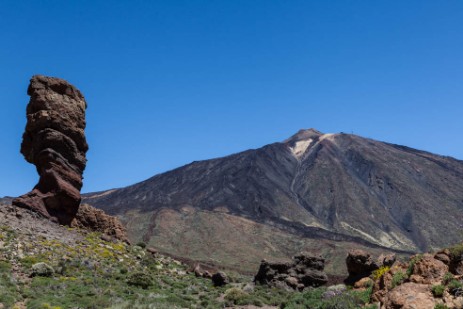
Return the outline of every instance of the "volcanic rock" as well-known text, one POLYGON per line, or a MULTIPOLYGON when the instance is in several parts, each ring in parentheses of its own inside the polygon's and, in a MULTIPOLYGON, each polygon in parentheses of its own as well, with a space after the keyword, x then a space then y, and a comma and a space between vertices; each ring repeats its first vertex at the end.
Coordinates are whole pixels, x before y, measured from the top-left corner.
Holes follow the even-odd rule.
POLYGON ((372 256, 368 253, 364 251, 359 249, 354 249, 356 250, 351 250, 346 258, 346 264, 349 275, 349 277, 345 282, 354 282, 361 278, 369 276, 372 272, 380 267, 377 262, 375 262, 372 256))
POLYGON ((79 208, 75 218, 71 223, 71 226, 90 230, 100 232, 104 234, 129 243, 126 230, 119 220, 115 217, 107 215, 104 211, 95 208, 87 204, 82 204, 79 208))
POLYGON ((289 289, 295 289, 302 290, 307 287, 316 287, 326 284, 328 280, 327 275, 323 272, 325 260, 323 258, 302 254, 293 257, 293 263, 287 262, 269 262, 265 260, 262 261, 259 269, 254 279, 254 282, 271 286, 289 289))
POLYGON ((227 276, 224 272, 220 272, 220 271, 214 274, 213 274, 211 278, 214 286, 218 287, 223 286, 229 283, 229 280, 227 276))
POLYGON ((32 77, 27 93, 31 97, 27 109, 27 122, 21 146, 21 152, 27 161, 35 165, 40 178, 38 183, 32 191, 13 200, 13 205, 34 210, 43 216, 57 221, 61 224, 69 225, 77 213, 81 199, 80 192, 82 185, 82 175, 86 165, 86 154, 88 147, 84 133, 86 124, 85 115, 87 104, 83 96, 79 90, 64 80, 57 78, 36 75, 32 77))
POLYGON ((409 280, 416 283, 427 284, 435 284, 441 281, 450 268, 441 261, 436 259, 431 255, 429 254, 425 254, 417 258, 417 262, 413 265, 412 274, 409 280))
POLYGON ((423 309, 427 308, 431 309, 434 308, 436 303, 431 293, 429 286, 424 284, 420 284, 408 282, 401 285, 391 291, 387 296, 383 308, 388 309, 402 308, 404 309, 423 308, 423 309))

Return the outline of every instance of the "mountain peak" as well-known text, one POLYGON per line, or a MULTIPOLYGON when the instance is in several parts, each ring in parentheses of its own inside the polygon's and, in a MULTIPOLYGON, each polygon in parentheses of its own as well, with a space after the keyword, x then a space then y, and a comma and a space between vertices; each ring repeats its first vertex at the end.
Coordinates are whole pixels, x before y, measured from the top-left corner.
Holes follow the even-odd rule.
POLYGON ((324 134, 324 133, 321 132, 313 128, 309 128, 311 129, 300 129, 297 133, 293 135, 289 138, 284 141, 284 143, 295 143, 295 142, 307 140, 312 139, 312 140, 324 134))
POLYGON ((311 128, 309 129, 302 129, 288 139, 283 142, 289 147, 289 148, 293 154, 297 159, 301 159, 304 154, 308 148, 316 142, 320 137, 326 135, 315 129, 311 128))

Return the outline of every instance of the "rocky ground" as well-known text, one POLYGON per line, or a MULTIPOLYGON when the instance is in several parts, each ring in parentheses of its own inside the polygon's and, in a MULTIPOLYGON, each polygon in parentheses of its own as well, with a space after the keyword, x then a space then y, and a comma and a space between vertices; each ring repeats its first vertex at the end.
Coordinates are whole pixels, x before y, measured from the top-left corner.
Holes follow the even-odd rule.
POLYGON ((382 255, 376 258, 360 250, 353 250, 346 259, 346 268, 350 275, 347 281, 350 285, 338 284, 328 286, 330 281, 323 272, 325 259, 301 255, 294 257, 293 262, 263 262, 254 282, 253 277, 233 273, 223 274, 189 266, 173 258, 161 255, 151 248, 146 248, 143 243, 133 245, 104 234, 58 225, 27 210, 0 203, 0 308, 64 309, 123 308, 244 308, 328 309, 333 308, 429 309, 463 308, 463 245, 457 245, 432 254, 428 253, 416 255, 408 259, 397 259, 391 255, 382 255))
POLYGON ((103 308, 248 308, 307 308, 308 303, 313 308, 328 308, 327 305, 347 301, 356 306, 347 308, 356 308, 368 301, 368 293, 360 292, 344 293, 341 297, 327 298, 323 296, 329 288, 306 289, 302 292, 254 284, 253 278, 231 273, 226 274, 226 285, 216 287, 210 278, 198 276, 192 268, 172 258, 158 254, 150 248, 145 248, 143 244, 131 245, 102 234, 58 225, 27 210, 3 204, 0 207, 0 308, 64 309, 103 308))

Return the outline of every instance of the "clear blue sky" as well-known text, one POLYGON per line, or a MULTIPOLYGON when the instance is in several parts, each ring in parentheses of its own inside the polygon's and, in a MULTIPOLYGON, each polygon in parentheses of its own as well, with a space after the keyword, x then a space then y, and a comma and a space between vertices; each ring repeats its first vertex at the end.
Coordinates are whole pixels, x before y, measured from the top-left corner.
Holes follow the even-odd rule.
POLYGON ((29 99, 25 92, 32 74, 43 74, 67 79, 82 91, 88 102, 86 134, 90 147, 83 191, 88 192, 129 185, 159 173, 193 161, 217 157, 283 140, 302 128, 314 127, 326 133, 343 131, 463 159, 463 0, 333 1, 246 1, 174 1, 47 1, 1 0, 0 5, 0 100, 1 104, 0 123, 1 158, 0 196, 21 194, 30 190, 39 179, 34 168, 18 152, 26 120, 25 109, 29 99))

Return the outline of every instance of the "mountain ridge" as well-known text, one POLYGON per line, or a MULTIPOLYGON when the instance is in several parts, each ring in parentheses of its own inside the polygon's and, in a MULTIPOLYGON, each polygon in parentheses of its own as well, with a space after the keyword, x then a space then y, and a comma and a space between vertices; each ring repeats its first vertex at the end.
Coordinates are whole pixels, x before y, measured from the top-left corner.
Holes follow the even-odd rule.
MULTIPOLYGON (((132 186, 83 195, 85 202, 101 208, 125 222, 133 238, 142 239, 154 245, 151 241, 159 219, 157 215, 164 209, 180 212, 186 207, 198 211, 225 213, 235 218, 229 220, 249 219, 257 224, 276 227, 289 235, 297 235, 303 239, 321 239, 356 243, 363 246, 375 246, 403 252, 413 252, 439 248, 458 241, 463 205, 463 161, 399 145, 377 141, 346 133, 324 134, 314 129, 299 131, 286 140, 219 158, 194 162, 165 173, 159 174, 132 186), (140 227, 136 227, 137 220, 143 222, 140 227)), ((188 231, 183 231, 179 238, 185 237, 188 231)), ((210 236, 206 234, 202 236, 205 241, 210 236)))

